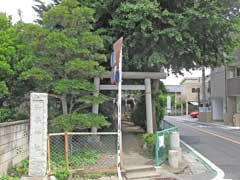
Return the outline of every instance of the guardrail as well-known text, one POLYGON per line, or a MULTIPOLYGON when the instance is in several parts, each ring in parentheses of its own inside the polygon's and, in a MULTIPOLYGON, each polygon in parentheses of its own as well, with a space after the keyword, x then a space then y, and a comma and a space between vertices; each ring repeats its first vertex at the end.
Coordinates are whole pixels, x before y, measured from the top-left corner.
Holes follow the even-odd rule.
POLYGON ((168 152, 170 148, 170 135, 173 131, 174 132, 178 131, 178 128, 170 123, 166 121, 163 120, 161 123, 161 126, 162 130, 156 132, 156 139, 155 156, 156 166, 159 166, 165 162, 168 158, 168 152))

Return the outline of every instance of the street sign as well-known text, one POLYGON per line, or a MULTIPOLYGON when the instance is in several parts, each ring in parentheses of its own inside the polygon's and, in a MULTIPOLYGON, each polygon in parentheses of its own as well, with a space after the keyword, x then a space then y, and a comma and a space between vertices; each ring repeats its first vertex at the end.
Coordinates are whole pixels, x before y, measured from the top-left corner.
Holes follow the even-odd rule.
POLYGON ((159 137, 159 148, 165 147, 164 140, 164 135, 160 136, 159 137))
POLYGON ((171 113, 171 96, 167 96, 167 113, 171 113))
POLYGON ((115 61, 117 65, 119 64, 122 48, 122 44, 123 38, 121 38, 119 39, 114 43, 113 47, 114 51, 114 55, 115 61))
POLYGON ((112 52, 111 57, 110 63, 112 64, 110 64, 111 68, 114 68, 115 64, 115 57, 114 52, 112 52))
POLYGON ((122 54, 122 44, 123 38, 118 39, 116 42, 115 42, 113 46, 113 50, 114 50, 111 56, 111 61, 109 62, 111 62, 110 66, 111 64, 111 70, 112 68, 111 73, 112 71, 111 82, 113 84, 118 84, 120 80, 120 67, 119 67, 121 62, 122 54))

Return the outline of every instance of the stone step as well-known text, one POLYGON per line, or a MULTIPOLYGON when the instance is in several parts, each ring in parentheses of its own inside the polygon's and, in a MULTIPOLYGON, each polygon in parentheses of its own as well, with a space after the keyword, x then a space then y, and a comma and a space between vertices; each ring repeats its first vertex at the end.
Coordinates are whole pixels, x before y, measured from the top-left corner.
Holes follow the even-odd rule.
POLYGON ((133 167, 130 166, 124 169, 126 173, 132 172, 143 171, 155 171, 155 167, 151 165, 145 165, 143 166, 131 166, 133 167))
POLYGON ((154 170, 146 170, 148 171, 143 170, 141 171, 137 171, 127 172, 126 175, 127 179, 131 180, 151 178, 157 177, 161 177, 159 176, 161 175, 154 170))

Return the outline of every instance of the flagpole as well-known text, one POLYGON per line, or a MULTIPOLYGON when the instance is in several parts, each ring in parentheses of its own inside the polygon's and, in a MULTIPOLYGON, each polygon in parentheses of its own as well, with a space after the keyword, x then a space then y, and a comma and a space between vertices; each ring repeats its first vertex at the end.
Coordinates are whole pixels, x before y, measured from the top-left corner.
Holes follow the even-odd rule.
POLYGON ((122 47, 120 51, 119 66, 119 74, 118 91, 118 154, 117 158, 118 172, 118 176, 119 180, 122 180, 121 170, 122 164, 123 163, 122 160, 122 130, 121 123, 122 117, 121 113, 122 97, 122 47))

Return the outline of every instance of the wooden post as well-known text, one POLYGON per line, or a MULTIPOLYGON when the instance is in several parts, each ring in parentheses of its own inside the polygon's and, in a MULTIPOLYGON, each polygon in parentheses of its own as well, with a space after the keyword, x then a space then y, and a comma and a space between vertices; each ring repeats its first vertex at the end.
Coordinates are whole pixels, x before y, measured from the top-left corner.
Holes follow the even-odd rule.
POLYGON ((65 154, 66 168, 69 169, 69 164, 68 151, 68 134, 66 130, 64 133, 64 138, 65 150, 65 154))
POLYGON ((50 146, 51 145, 50 140, 51 137, 48 133, 48 170, 50 173, 51 169, 51 161, 50 163, 51 159, 51 155, 50 146))

